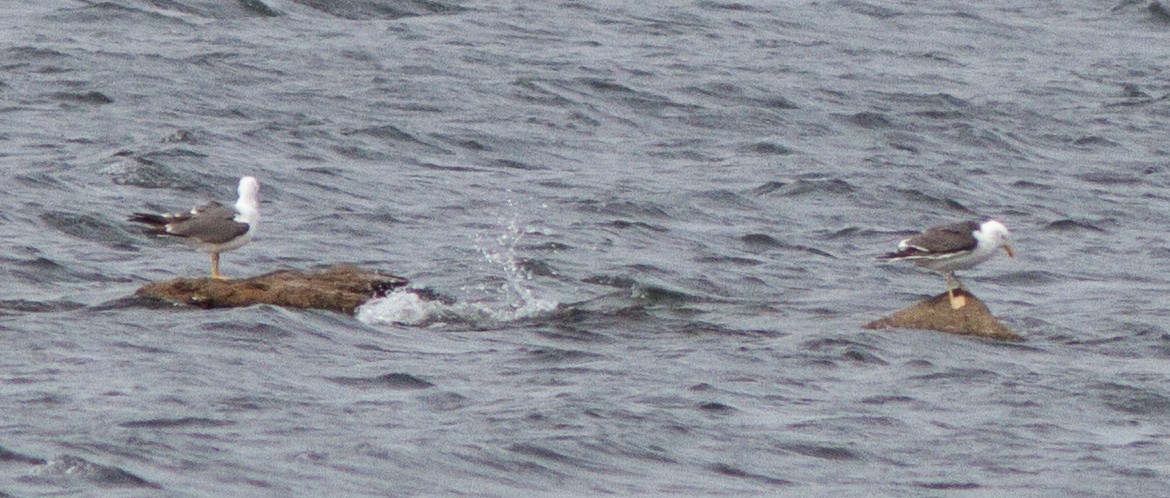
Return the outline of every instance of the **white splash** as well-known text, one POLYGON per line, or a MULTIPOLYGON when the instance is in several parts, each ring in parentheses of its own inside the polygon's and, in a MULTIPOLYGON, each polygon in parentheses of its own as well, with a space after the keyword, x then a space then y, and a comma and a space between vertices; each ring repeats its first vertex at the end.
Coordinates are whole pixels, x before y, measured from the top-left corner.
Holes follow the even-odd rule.
POLYGON ((490 319, 507 322, 528 318, 553 311, 559 305, 556 301, 544 299, 537 296, 535 288, 531 284, 533 277, 517 257, 517 247, 526 235, 544 231, 532 226, 523 226, 519 223, 517 215, 513 215, 505 225, 503 233, 493 238, 478 236, 475 244, 488 266, 488 273, 501 272, 503 280, 496 289, 484 284, 478 289, 489 297, 480 302, 482 309, 490 319))
MULTIPOLYGON (((558 307, 559 302, 539 297, 537 288, 532 285, 533 275, 523 265, 517 255, 517 246, 527 234, 547 233, 544 229, 522 225, 514 214, 508 222, 501 222, 502 233, 494 237, 480 235, 475 238, 475 245, 485 264, 480 266, 486 277, 480 274, 480 280, 502 281, 499 285, 480 284, 463 288, 464 293, 471 295, 466 301, 450 304, 427 299, 409 291, 396 291, 384 297, 370 300, 358 309, 357 318, 365 323, 376 324, 398 324, 414 326, 441 326, 451 323, 460 323, 480 327, 490 327, 505 323, 528 319, 552 312, 558 307)), ((507 201, 510 207, 515 207, 513 201, 507 201)))
POLYGON ((442 318, 451 314, 449 310, 450 306, 442 302, 425 299, 412 292, 399 289, 383 297, 369 300, 357 309, 356 318, 360 321, 370 324, 398 324, 416 326, 425 324, 442 325, 442 318))

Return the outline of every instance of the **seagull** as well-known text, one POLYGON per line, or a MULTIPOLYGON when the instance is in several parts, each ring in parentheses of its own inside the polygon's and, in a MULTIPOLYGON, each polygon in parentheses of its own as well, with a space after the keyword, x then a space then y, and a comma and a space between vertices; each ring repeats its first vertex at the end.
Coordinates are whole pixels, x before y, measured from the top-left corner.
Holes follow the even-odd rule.
POLYGON ((259 183, 253 176, 241 177, 238 187, 238 199, 233 207, 213 201, 186 212, 162 214, 134 213, 128 221, 145 224, 151 227, 149 232, 155 235, 177 237, 196 249, 211 254, 211 275, 212 279, 227 280, 219 272, 219 253, 243 247, 254 237, 259 222, 258 199, 259 183))
POLYGON ((964 304, 956 302, 953 289, 962 285, 954 275, 955 271, 969 269, 992 258, 1001 247, 1009 257, 1014 257, 1014 252, 1009 242, 1010 232, 1002 223, 996 220, 987 220, 982 222, 974 221, 960 222, 932 227, 913 237, 900 241, 898 245, 898 250, 878 257, 881 261, 909 261, 922 268, 943 273, 947 280, 947 290, 952 309, 960 309, 964 304))

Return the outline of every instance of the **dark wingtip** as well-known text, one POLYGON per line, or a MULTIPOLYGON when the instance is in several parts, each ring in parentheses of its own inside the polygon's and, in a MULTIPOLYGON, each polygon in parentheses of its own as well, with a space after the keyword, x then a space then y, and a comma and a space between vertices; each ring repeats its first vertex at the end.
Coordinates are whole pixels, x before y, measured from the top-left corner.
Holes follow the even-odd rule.
POLYGON ((891 261, 898 260, 913 256, 921 253, 913 248, 907 248, 907 249, 899 251, 887 253, 876 257, 877 260, 886 261, 891 261))
POLYGON ((159 215, 146 213, 133 213, 127 220, 131 222, 140 223, 157 226, 167 225, 167 221, 164 217, 159 215))

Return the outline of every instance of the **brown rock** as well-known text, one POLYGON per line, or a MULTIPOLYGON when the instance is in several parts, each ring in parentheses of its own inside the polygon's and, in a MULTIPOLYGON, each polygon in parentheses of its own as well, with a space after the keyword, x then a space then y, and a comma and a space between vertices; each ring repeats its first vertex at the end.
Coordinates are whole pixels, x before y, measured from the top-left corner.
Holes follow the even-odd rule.
POLYGON ((968 335, 1021 343, 1024 339, 999 322, 990 312, 984 303, 968 291, 961 289, 953 291, 957 301, 962 300, 966 304, 958 309, 953 309, 948 296, 945 292, 922 301, 886 317, 866 324, 863 328, 872 329, 905 328, 931 330, 962 335, 968 335))
POLYGON ((309 273, 292 270, 282 270, 240 280, 192 279, 182 278, 145 284, 136 295, 207 308, 239 307, 257 304, 267 304, 300 309, 322 309, 350 314, 365 301, 408 283, 406 278, 366 271, 351 265, 336 265, 321 271, 309 273))

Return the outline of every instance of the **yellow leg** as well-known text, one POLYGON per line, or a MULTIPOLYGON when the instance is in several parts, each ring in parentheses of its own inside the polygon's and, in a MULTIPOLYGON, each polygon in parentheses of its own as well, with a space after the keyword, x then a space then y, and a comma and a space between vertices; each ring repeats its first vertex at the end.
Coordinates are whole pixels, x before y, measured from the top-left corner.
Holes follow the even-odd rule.
POLYGON ((947 290, 951 307, 954 311, 960 309, 966 305, 966 298, 961 295, 957 298, 954 294, 953 290, 955 287, 952 283, 958 283, 958 288, 962 289, 962 284, 954 277, 953 273, 946 273, 947 285, 947 290))
POLYGON ((226 278, 221 276, 219 272, 219 253, 214 251, 211 255, 211 261, 212 269, 211 267, 212 278, 215 279, 226 280, 226 278))

